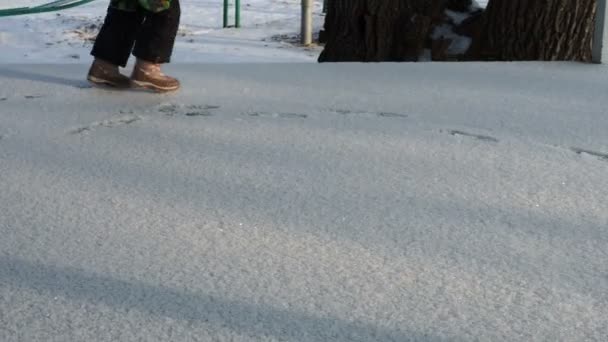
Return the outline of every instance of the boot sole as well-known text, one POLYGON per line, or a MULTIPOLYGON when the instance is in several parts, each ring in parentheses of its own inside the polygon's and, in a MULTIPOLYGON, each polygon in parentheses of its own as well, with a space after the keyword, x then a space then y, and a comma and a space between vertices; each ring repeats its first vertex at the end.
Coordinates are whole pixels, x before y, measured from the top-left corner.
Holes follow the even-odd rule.
POLYGON ((149 82, 142 81, 132 80, 132 83, 136 86, 140 88, 143 88, 155 91, 161 93, 174 91, 179 90, 180 86, 167 87, 163 87, 153 83, 149 82))
POLYGON ((130 84, 126 84, 124 85, 120 84, 90 75, 87 78, 88 81, 93 84, 99 86, 103 86, 110 87, 116 89, 127 89, 131 87, 131 85, 130 84))

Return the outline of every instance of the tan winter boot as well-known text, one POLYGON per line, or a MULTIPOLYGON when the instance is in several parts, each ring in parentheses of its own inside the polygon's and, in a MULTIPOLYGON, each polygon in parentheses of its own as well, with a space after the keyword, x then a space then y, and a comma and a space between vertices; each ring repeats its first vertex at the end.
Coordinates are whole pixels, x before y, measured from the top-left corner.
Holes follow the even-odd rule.
POLYGON ((89 71, 87 78, 88 81, 96 85, 103 85, 121 89, 125 89, 131 87, 131 80, 126 76, 121 74, 118 66, 105 61, 99 59, 95 59, 89 71))
POLYGON ((159 64, 153 63, 138 59, 133 71, 131 78, 134 85, 158 92, 165 92, 174 91, 180 88, 180 82, 174 78, 166 75, 161 72, 161 65, 159 64))

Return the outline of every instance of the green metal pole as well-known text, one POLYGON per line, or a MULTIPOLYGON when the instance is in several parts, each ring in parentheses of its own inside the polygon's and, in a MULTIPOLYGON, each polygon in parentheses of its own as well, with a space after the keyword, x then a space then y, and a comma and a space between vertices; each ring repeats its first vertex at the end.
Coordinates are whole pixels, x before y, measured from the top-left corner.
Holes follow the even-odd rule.
POLYGON ((223 27, 226 28, 228 27, 228 19, 229 5, 228 1, 230 0, 224 0, 223 7, 223 27))
POLYGON ((235 0, 235 27, 238 28, 240 27, 240 0, 235 0))

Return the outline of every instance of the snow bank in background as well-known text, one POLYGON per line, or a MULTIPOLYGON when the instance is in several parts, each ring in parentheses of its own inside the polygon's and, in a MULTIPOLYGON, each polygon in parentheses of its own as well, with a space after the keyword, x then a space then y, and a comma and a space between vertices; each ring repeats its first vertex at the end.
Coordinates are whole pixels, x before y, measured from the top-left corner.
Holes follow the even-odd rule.
MULTIPOLYGON (((222 0, 190 0, 182 2, 182 20, 173 61, 181 62, 315 62, 320 50, 319 48, 302 48, 295 45, 299 33, 300 17, 300 0, 249 0, 242 3, 242 29, 222 29, 222 0)), ((83 6, 56 13, 0 18, 0 63, 83 63, 90 60, 89 54, 92 44, 91 38, 95 36, 101 24, 108 4, 108 0, 101 0, 83 6)), ((0 0, 0 8, 19 7, 44 3, 44 0, 0 0)), ((315 24, 317 31, 321 28, 324 18, 321 13, 322 0, 315 0, 315 24)))
POLYGON ((452 40, 448 49, 448 53, 451 55, 458 55, 466 53, 472 42, 472 38, 460 35, 453 32, 453 27, 450 25, 444 24, 436 27, 431 36, 432 40, 447 39, 452 40))
POLYGON ((473 8, 485 8, 487 6, 488 0, 474 0, 473 3, 473 8))
POLYGON ((445 13, 451 20, 455 25, 461 25, 464 21, 470 17, 470 14, 468 13, 452 11, 453 10, 446 10, 445 13))
POLYGON ((462 33, 463 30, 458 31, 459 26, 475 16, 479 16, 480 3, 473 1, 470 7, 463 12, 446 9, 445 12, 446 19, 444 23, 436 26, 430 36, 433 41, 449 40, 451 45, 447 46, 447 51, 443 51, 445 45, 437 45, 442 47, 435 52, 426 52, 420 58, 421 61, 428 61, 433 58, 428 58, 429 53, 431 56, 435 53, 437 54, 436 59, 442 60, 446 60, 450 58, 457 58, 467 52, 472 43, 472 38, 466 35, 455 33, 458 32, 462 33))

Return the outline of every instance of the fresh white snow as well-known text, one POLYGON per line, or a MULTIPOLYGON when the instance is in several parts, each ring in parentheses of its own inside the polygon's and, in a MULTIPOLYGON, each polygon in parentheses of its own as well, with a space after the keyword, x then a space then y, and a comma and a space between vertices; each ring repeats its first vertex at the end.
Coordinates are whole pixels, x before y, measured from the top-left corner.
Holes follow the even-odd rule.
MULTIPOLYGON (((459 35, 454 32, 451 26, 447 24, 443 24, 436 27, 431 36, 432 40, 447 39, 451 40, 450 46, 448 48, 448 53, 451 55, 456 55, 465 54, 468 50, 471 45, 472 41, 470 37, 459 35)), ((430 61, 430 58, 423 61, 430 61)))
POLYGON ((420 64, 276 64, 170 65, 167 71, 182 78, 184 90, 168 95, 89 89, 83 80, 87 65, 0 65, 0 341, 604 341, 608 333, 608 134, 607 98, 608 70, 603 66, 560 63, 424 63, 420 64))
MULTIPOLYGON (((136 91, 120 92, 91 88, 85 81, 91 41, 108 3, 104 0, 60 13, 0 19, 0 341, 409 341, 605 341, 608 334, 608 122, 608 70, 605 66, 561 63, 314 64, 319 48, 304 49, 293 43, 299 28, 299 0, 243 0, 243 29, 221 29, 221 0, 182 0, 183 18, 173 62, 166 71, 181 78, 184 88, 176 94, 159 95, 136 91)), ((1 0, 3 8, 42 0, 1 0)), ((321 1, 316 1, 316 28, 322 24, 321 1)))

